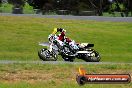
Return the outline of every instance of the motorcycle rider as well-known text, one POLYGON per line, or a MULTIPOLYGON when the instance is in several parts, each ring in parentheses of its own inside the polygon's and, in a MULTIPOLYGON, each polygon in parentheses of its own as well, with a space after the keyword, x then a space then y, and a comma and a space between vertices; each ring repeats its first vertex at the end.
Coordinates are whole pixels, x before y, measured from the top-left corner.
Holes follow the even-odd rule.
POLYGON ((56 39, 57 41, 58 43, 59 41, 59 45, 58 46, 61 52, 63 52, 63 47, 64 43, 67 43, 69 45, 74 46, 72 40, 70 38, 66 37, 65 36, 66 30, 65 30, 62 28, 54 28, 54 32, 53 30, 52 35, 55 35, 55 37, 57 32, 61 32, 56 39))
POLYGON ((54 28, 54 32, 53 30, 52 35, 54 35, 58 32, 61 32, 58 36, 57 40, 62 47, 64 43, 66 43, 70 45, 73 45, 73 43, 71 39, 67 37, 65 37, 66 30, 65 30, 62 28, 54 28))
POLYGON ((65 30, 62 28, 54 28, 54 32, 53 30, 52 35, 54 35, 58 32, 61 32, 58 36, 57 40, 61 46, 63 46, 63 42, 64 44, 66 30, 65 30))

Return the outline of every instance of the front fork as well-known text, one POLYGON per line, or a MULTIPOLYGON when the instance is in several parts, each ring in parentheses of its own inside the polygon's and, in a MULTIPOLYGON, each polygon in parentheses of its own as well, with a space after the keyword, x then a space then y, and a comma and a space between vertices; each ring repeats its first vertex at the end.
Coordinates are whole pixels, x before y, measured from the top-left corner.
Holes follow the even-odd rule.
POLYGON ((49 47, 49 50, 51 53, 52 49, 52 43, 49 47))

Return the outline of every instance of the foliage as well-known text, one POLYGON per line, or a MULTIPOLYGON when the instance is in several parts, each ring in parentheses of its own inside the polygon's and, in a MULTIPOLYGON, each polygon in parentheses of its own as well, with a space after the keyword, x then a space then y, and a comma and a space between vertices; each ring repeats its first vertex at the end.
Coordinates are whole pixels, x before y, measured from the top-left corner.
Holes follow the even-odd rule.
POLYGON ((0 0, 0 3, 2 3, 2 0, 0 0))
MULTIPOLYGON (((13 5, 8 3, 3 3, 0 8, 0 11, 3 13, 11 13, 12 11, 13 5)), ((34 12, 34 11, 33 7, 28 4, 29 3, 25 3, 24 7, 23 8, 25 14, 33 14, 34 12)))
POLYGON ((27 0, 8 0, 8 3, 15 5, 17 5, 24 6, 26 1, 27 0))
POLYGON ((119 6, 122 12, 123 10, 124 12, 125 8, 123 4, 119 4, 119 6))
POLYGON ((114 11, 117 7, 115 2, 113 3, 112 4, 110 10, 113 10, 114 11))
POLYGON ((7 13, 11 12, 13 5, 12 4, 4 3, 2 5, 1 3, 0 11, 3 12, 7 12, 7 13))
POLYGON ((24 9, 24 13, 29 13, 27 14, 34 13, 34 10, 32 6, 31 6, 27 3, 26 2, 23 8, 24 9))
POLYGON ((33 9, 39 9, 39 11, 45 14, 46 13, 57 12, 59 10, 68 10, 69 14, 72 13, 70 14, 75 13, 77 13, 78 16, 79 12, 86 10, 94 10, 96 12, 95 15, 101 15, 105 10, 105 12, 112 11, 119 11, 119 12, 123 11, 126 15, 127 16, 128 14, 127 13, 131 11, 132 11, 132 1, 130 0, 118 0, 111 2, 108 1, 110 0, 8 0, 9 3, 13 4, 14 7, 18 7, 22 8, 25 4, 27 2, 31 7, 32 5, 33 9), (111 5, 112 3, 112 7, 111 5))

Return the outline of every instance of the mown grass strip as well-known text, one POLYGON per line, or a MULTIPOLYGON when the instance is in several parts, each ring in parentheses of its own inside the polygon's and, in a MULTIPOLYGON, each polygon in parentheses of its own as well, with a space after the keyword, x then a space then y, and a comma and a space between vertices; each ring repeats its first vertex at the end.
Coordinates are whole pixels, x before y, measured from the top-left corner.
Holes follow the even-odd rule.
MULTIPOLYGON (((120 87, 131 88, 132 84, 132 83, 128 84, 88 84, 83 86, 79 86, 76 82, 76 76, 78 73, 78 69, 80 66, 80 65, 66 64, 57 65, 41 64, 11 64, 3 65, 5 64, 0 64, 0 87, 3 88, 40 88, 72 88, 70 87, 78 88, 82 87, 85 88, 89 88, 87 87, 94 88, 106 88, 104 87, 111 88, 115 88, 120 87)), ((97 65, 92 64, 88 65, 81 65, 84 69, 85 68, 88 74, 128 74, 128 73, 132 75, 132 66, 129 64, 111 65, 97 65)))

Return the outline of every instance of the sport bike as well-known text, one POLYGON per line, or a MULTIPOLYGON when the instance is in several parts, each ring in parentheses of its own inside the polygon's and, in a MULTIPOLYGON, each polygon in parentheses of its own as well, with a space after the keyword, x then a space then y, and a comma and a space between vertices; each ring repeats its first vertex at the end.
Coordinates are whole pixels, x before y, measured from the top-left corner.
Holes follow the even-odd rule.
POLYGON ((63 46, 61 45, 60 44, 57 39, 57 36, 55 35, 50 34, 48 38, 49 42, 41 43, 38 44, 45 47, 46 48, 42 48, 42 49, 38 51, 38 55, 41 60, 46 61, 56 61, 58 59, 58 55, 59 55, 65 60, 63 61, 68 61, 72 62, 76 59, 74 58, 82 59, 87 62, 99 62, 100 60, 100 56, 98 52, 91 47, 94 47, 94 44, 84 43, 77 43, 73 40, 70 42, 63 42, 63 46))

